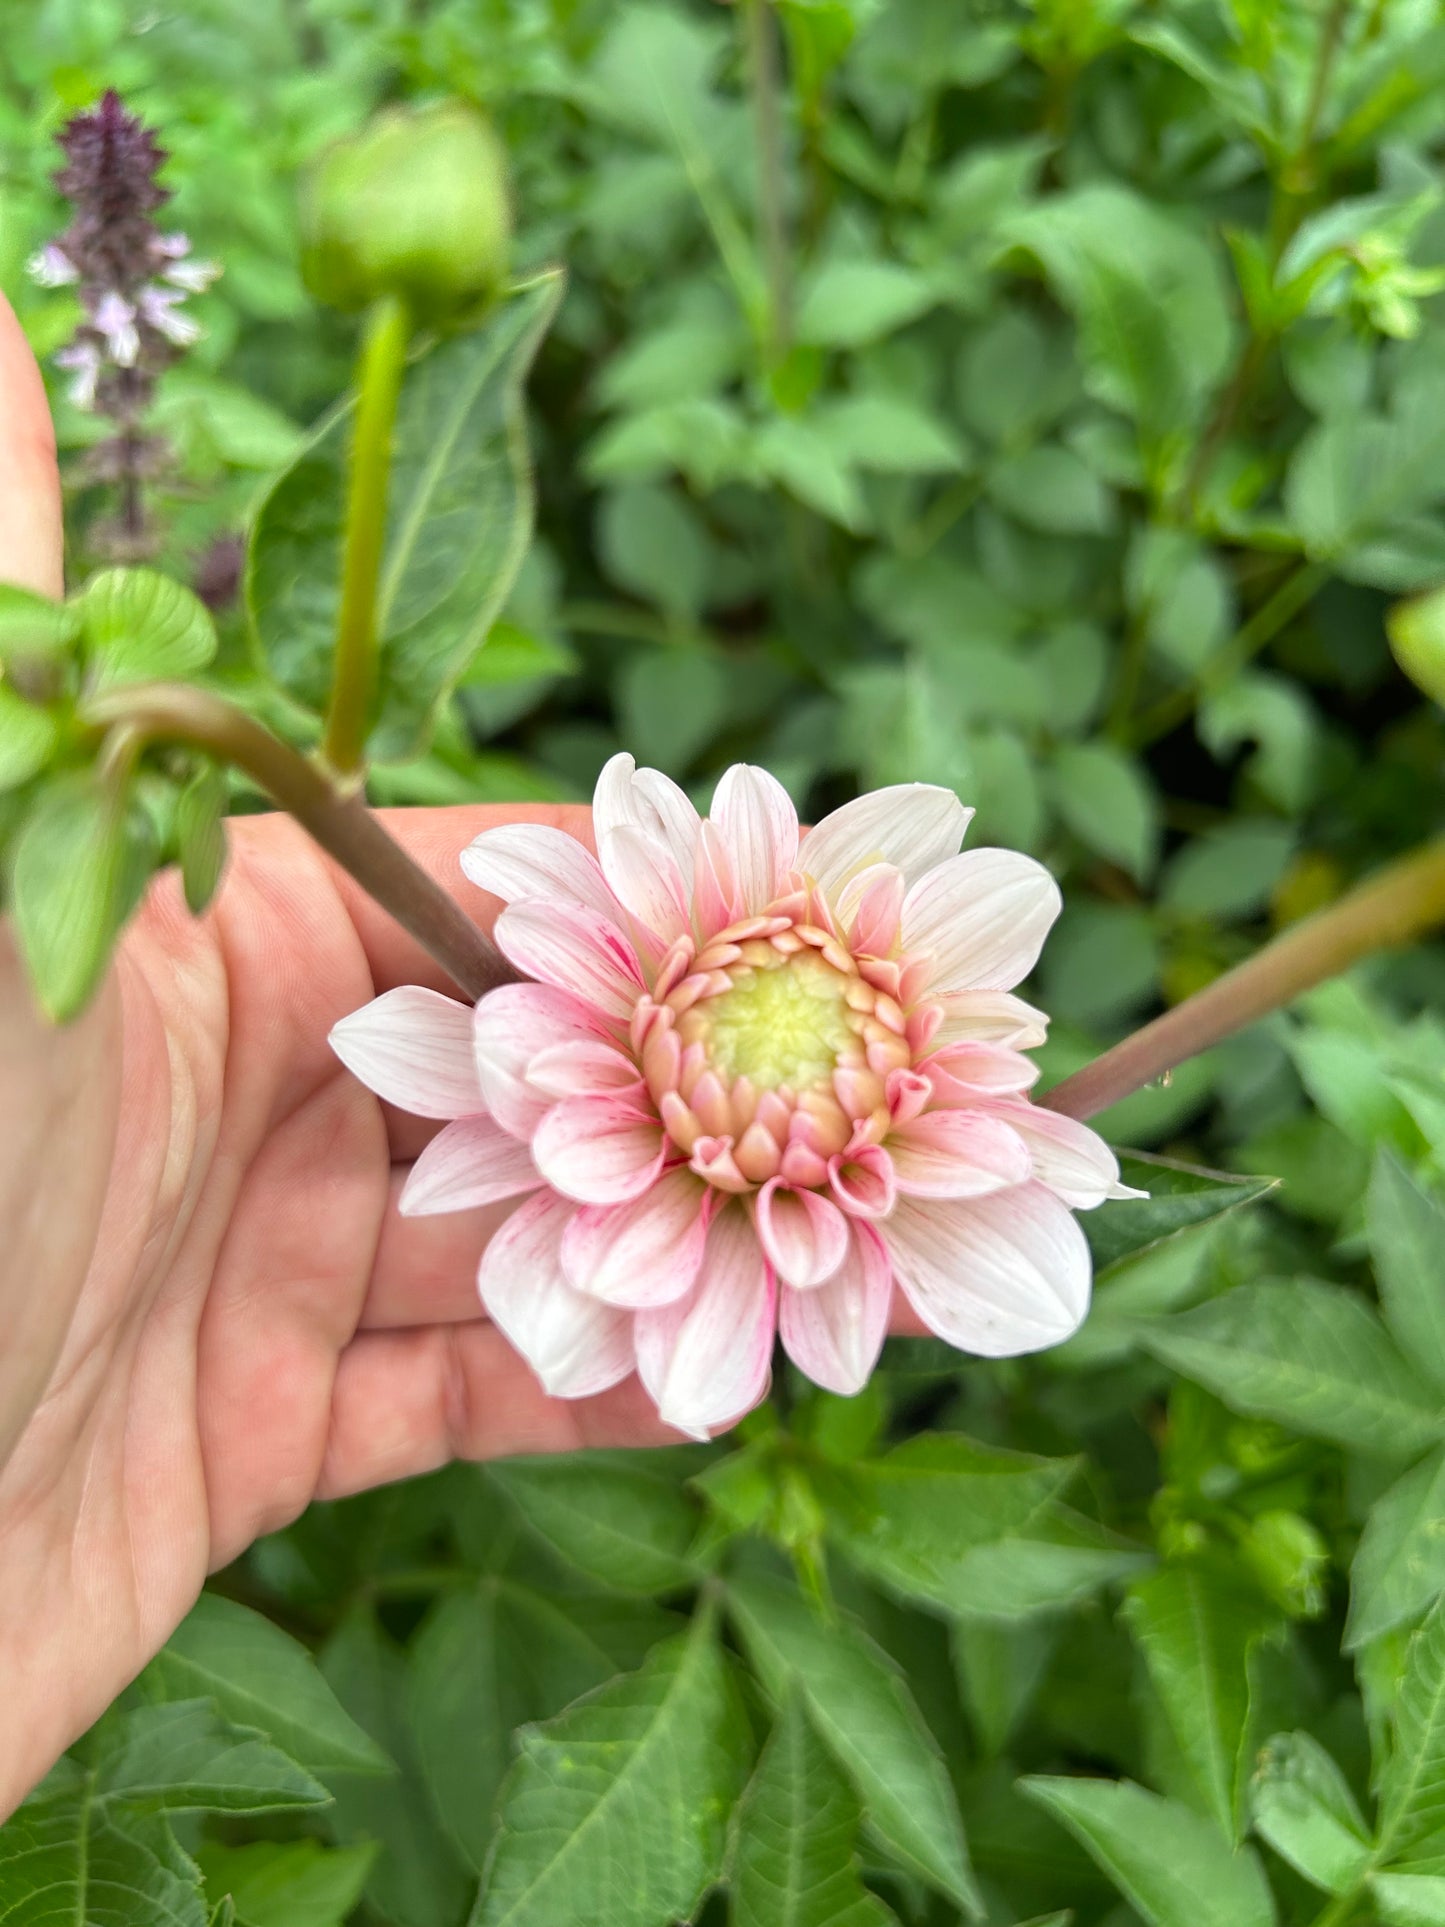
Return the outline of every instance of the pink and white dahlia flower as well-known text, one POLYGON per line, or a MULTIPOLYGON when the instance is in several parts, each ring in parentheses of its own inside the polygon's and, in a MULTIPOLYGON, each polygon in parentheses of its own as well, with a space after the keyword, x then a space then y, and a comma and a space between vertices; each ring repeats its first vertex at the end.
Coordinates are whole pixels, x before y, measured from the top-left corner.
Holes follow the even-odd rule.
POLYGON ((1045 1017, 1010 993, 1032 968, 1061 904, 1056 883, 1032 858, 994 848, 958 853, 971 813, 945 788, 904 784, 857 798, 804 835, 786 791, 763 770, 736 765, 722 777, 706 820, 671 780, 619 754, 602 773, 593 803, 597 858, 561 830, 517 823, 482 833, 460 858, 468 878, 505 901, 495 942, 527 981, 493 990, 473 1009, 422 988, 394 989, 337 1025, 331 1039, 343 1062, 377 1094, 419 1115, 450 1120, 413 1165, 400 1209, 425 1214, 523 1198, 487 1247, 478 1278, 484 1308, 555 1396, 593 1395, 637 1371, 665 1421, 701 1437, 740 1418, 766 1394, 775 1332, 798 1367, 826 1389, 856 1393, 879 1356, 895 1284, 927 1327, 964 1351, 997 1358, 1046 1348, 1072 1334, 1087 1312, 1092 1265, 1073 1212, 1123 1193, 1114 1156, 1092 1130, 1029 1102, 1036 1070, 1022 1052, 1044 1041, 1045 1017))

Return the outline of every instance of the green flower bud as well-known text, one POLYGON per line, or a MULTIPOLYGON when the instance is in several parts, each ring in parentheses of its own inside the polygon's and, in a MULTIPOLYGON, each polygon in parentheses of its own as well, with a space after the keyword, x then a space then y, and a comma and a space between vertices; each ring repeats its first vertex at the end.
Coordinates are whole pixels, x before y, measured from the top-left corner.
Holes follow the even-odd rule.
POLYGON ((358 135, 340 142, 321 157, 302 199, 303 271, 311 291, 327 304, 346 310, 362 309, 387 294, 402 298, 418 324, 435 325, 458 318, 494 295, 506 274, 511 222, 504 150, 488 122, 474 108, 456 102, 420 109, 389 109, 358 135))
POLYGON ((1407 677, 1424 693, 1436 702, 1445 704, 1445 590, 1438 589, 1394 606, 1388 613, 1386 624, 1389 641, 1397 662, 1407 677))

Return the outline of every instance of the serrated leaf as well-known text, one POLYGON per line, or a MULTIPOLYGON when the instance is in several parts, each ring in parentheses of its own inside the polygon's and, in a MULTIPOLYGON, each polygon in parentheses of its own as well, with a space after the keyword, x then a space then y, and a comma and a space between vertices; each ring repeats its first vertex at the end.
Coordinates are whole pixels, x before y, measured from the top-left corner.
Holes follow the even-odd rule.
MULTIPOLYGON (((369 752, 374 760, 400 760, 421 753, 436 713, 485 637, 508 594, 527 547, 533 518, 533 486, 526 444, 522 383, 560 299, 563 277, 554 271, 540 277, 498 309, 481 329, 446 340, 409 367, 399 403, 384 558, 378 594, 379 680, 369 752)), ((246 590, 252 621, 272 672, 290 695, 319 714, 327 702, 336 616, 352 404, 330 415, 262 504, 250 550, 246 590)))
POLYGON ((187 679, 202 669, 213 659, 218 641, 211 613, 190 590, 172 579, 146 568, 116 568, 101 572, 89 581, 77 605, 84 631, 88 688, 95 692, 134 682, 187 679))
POLYGON ((1351 1598, 1344 1643, 1348 1650, 1364 1646, 1417 1615, 1445 1588, 1445 1450, 1437 1450, 1402 1476, 1372 1507, 1351 1567, 1351 1598))
POLYGON ((1202 1224, 1267 1195, 1274 1187, 1274 1179, 1240 1176, 1135 1153, 1121 1156, 1121 1177, 1126 1184, 1148 1192, 1142 1199, 1111 1202, 1082 1215, 1079 1221, 1089 1242, 1097 1274, 1127 1258, 1196 1225, 1202 1224))
POLYGON ((508 1495, 529 1525, 572 1564, 591 1577, 624 1592, 644 1594, 672 1591, 696 1582, 699 1571, 688 1555, 702 1518, 670 1462, 628 1452, 596 1452, 498 1461, 487 1474, 508 1495))
POLYGON ((723 1867, 727 1819, 751 1766, 753 1738, 710 1614, 702 1613, 687 1635, 658 1645, 640 1670, 608 1683, 544 1726, 523 1730, 519 1758, 503 1788, 501 1825, 472 1920, 474 1927, 592 1927, 603 1917, 610 1927, 655 1927, 655 1923, 690 1916, 723 1867))
MULTIPOLYGON (((585 1596, 574 1602, 551 1598, 508 1577, 490 1577, 442 1602, 417 1635, 411 1650, 411 1709, 418 1753, 438 1811, 467 1858, 480 1870, 492 1841, 497 1793, 512 1758, 515 1729, 554 1716, 568 1703, 612 1678, 619 1669, 614 1640, 604 1643, 603 1601, 585 1596)), ((671 1626, 669 1617, 640 1602, 624 1608, 634 1620, 636 1658, 671 1626)))
POLYGON ((1240 1834, 1239 1783, 1250 1713, 1249 1656, 1252 1648, 1266 1637, 1275 1621, 1257 1596, 1213 1570, 1195 1565, 1172 1565, 1146 1575, 1132 1585, 1123 1616, 1142 1658, 1177 1748, 1193 1784, 1197 1803, 1231 1839, 1240 1834))
POLYGON ((150 820, 94 776, 85 773, 58 781, 37 798, 20 832, 13 856, 12 910, 27 966, 41 1006, 55 1022, 72 1018, 85 1006, 105 972, 115 940, 147 881, 154 858, 154 839, 150 820))
POLYGON ((793 1693, 785 1700, 756 1771, 737 1810, 730 1866, 730 1927, 885 1927, 896 1919, 883 1902, 862 1887, 854 1851, 862 1809, 844 1777, 812 1731, 800 1695, 793 1693))
POLYGON ((1385 1320, 1404 1353, 1436 1386, 1445 1389, 1445 1206, 1417 1183, 1394 1155, 1382 1150, 1376 1162, 1366 1202, 1366 1226, 1385 1320))
POLYGON ((78 1774, 65 1788, 53 1791, 53 1778, 0 1828, 0 1919, 46 1927, 83 1923, 85 1927, 208 1927, 208 1912, 200 1889, 198 1870, 178 1846, 164 1818, 136 1814, 117 1818, 89 1802, 87 1777, 78 1774))
POLYGON ((735 1573, 729 1584, 729 1607, 745 1649, 771 1696, 780 1702, 793 1690, 801 1691, 815 1729, 861 1798, 868 1827, 907 1867, 969 1911, 983 1912, 969 1862, 956 1800, 939 1750, 894 1664, 855 1623, 842 1617, 825 1621, 794 1586, 759 1572, 735 1573))
POLYGON ((59 738, 59 723, 50 712, 23 699, 0 682, 0 793, 19 787, 40 771, 48 761, 59 738))
POLYGON ((1268 1419, 1301 1432, 1391 1459, 1420 1451, 1437 1441, 1445 1427, 1445 1408, 1408 1366, 1374 1310, 1358 1292, 1306 1279, 1246 1285, 1141 1331, 1141 1341, 1161 1361, 1210 1390, 1235 1410, 1268 1419))
POLYGON ((196 1854, 210 1892, 227 1895, 241 1927, 341 1927, 359 1900, 377 1851, 370 1845, 336 1849, 311 1839, 280 1842, 264 1841, 235 1847, 205 1842, 196 1854))
POLYGON ((1368 1865, 1372 1847, 1368 1828, 1340 1768, 1311 1735, 1301 1732, 1276 1735, 1262 1748, 1251 1790, 1253 1825, 1260 1837, 1311 1883, 1326 1892, 1341 1893, 1354 1884, 1368 1865))
POLYGON ((1445 1846, 1445 1601, 1438 1601, 1407 1647, 1405 1667, 1394 1711, 1394 1745, 1378 1779, 1379 1815, 1377 1854, 1381 1865, 1421 1858, 1423 1848, 1432 1847, 1437 1855, 1445 1846))
POLYGON ((325 1787, 255 1729, 239 1726, 222 1717, 208 1698, 141 1707, 117 1717, 114 1725, 102 1728, 95 1765, 93 1799, 147 1810, 255 1813, 325 1804, 330 1797, 325 1787))
POLYGON ((175 831, 186 903, 193 915, 200 915, 208 906, 220 882, 226 855, 225 811, 229 798, 229 783, 224 770, 210 764, 195 774, 180 792, 176 802, 175 831))
POLYGON ((229 1720, 258 1730, 306 1768, 324 1779, 334 1773, 389 1773, 392 1766, 386 1755, 346 1712, 305 1647, 261 1615, 216 1594, 206 1592, 141 1677, 140 1688, 153 1703, 209 1697, 229 1720))
POLYGON ((1045 1808, 1068 1829, 1150 1927, 1272 1927, 1276 1917, 1273 1901, 1256 1857, 1249 1848, 1235 1850, 1213 1823, 1178 1803, 1160 1798, 1132 1782, 1038 1776, 1020 1780, 1019 1790, 1045 1808))

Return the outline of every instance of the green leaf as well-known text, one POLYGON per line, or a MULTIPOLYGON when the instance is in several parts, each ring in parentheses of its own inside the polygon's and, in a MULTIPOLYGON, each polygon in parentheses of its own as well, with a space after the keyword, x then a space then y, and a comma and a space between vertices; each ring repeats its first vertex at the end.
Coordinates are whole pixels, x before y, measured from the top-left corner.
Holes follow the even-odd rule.
POLYGON ((1349 579, 1400 592, 1433 586, 1440 577, 1436 518, 1424 516, 1445 494, 1445 450, 1440 431, 1445 402, 1439 375, 1397 388, 1390 416, 1362 412, 1333 416, 1318 423, 1297 446, 1285 483, 1285 511, 1308 556, 1329 563, 1349 579))
POLYGON ((1149 1927, 1272 1927, 1276 1917, 1273 1901, 1255 1855, 1248 1848, 1235 1850, 1214 1824, 1176 1802, 1163 1799, 1130 1782, 1036 1776, 1021 1780, 1019 1790, 1045 1808, 1073 1834, 1149 1927))
POLYGON ((751 1766, 753 1739, 710 1613, 703 1612, 686 1635, 657 1646, 641 1669, 599 1688, 549 1724, 522 1731, 519 1757, 503 1789, 501 1826, 473 1918, 474 1927, 592 1927, 603 1910, 610 1927, 654 1927, 657 1922, 690 1916, 722 1869, 728 1816, 751 1766))
POLYGON ((730 709, 736 687, 736 671, 721 657, 700 648, 678 647, 666 650, 651 650, 634 655, 619 675, 616 691, 624 737, 640 761, 673 772, 684 772, 719 731, 730 709))
POLYGON ((529 1525, 577 1568, 605 1584, 627 1593, 652 1594, 695 1584, 699 1571, 688 1555, 702 1518, 683 1488, 674 1462, 622 1450, 502 1460, 489 1467, 488 1476, 509 1496, 529 1525))
POLYGON ((21 698, 0 682, 0 794, 25 784, 46 765, 59 739, 59 724, 51 713, 21 698))
POLYGON ((1384 1149, 1377 1158, 1366 1202, 1367 1230, 1385 1321, 1406 1356, 1438 1387, 1445 1391, 1445 1205, 1421 1187, 1393 1154, 1384 1149))
POLYGON ((1445 1408, 1409 1367, 1371 1306, 1358 1292, 1308 1279, 1244 1285, 1143 1332, 1142 1341, 1162 1362, 1206 1387, 1233 1409, 1387 1459, 1423 1451, 1445 1431, 1445 1408))
POLYGON ((1306 1879, 1325 1892, 1339 1893, 1354 1885, 1366 1868, 1372 1851, 1369 1831, 1341 1769, 1310 1734, 1299 1732, 1276 1735, 1263 1747, 1252 1785, 1253 1824, 1257 1834, 1306 1879))
POLYGON ((754 438, 753 451, 764 473, 823 516, 853 530, 862 529, 866 520, 864 502, 852 467, 816 427, 806 421, 780 415, 765 424, 754 438))
POLYGON ((1422 1859, 1429 1847, 1438 1855, 1445 1846, 1445 1601, 1438 1601, 1409 1644, 1394 1713, 1394 1744, 1378 1781, 1379 1813, 1377 1856, 1381 1865, 1422 1859))
POLYGON ((325 1817, 331 1837, 343 1843, 378 1842, 381 1849, 366 1883, 367 1899, 393 1927, 455 1927, 464 1914, 472 1883, 468 1869, 451 1845, 427 1793, 410 1716, 410 1688, 405 1658, 366 1609, 354 1609, 345 1617, 321 1654, 325 1677, 348 1712, 398 1766, 396 1779, 348 1778, 334 1780, 335 1804, 325 1817))
POLYGON ((1233 1840, 1241 1835, 1240 1788, 1249 1732, 1250 1695, 1248 1667, 1250 1653, 1267 1635, 1275 1622, 1256 1595, 1211 1569, 1196 1565, 1171 1565, 1146 1575, 1132 1585, 1123 1615, 1144 1663, 1192 1786, 1196 1803, 1233 1840))
POLYGON ((254 1729, 236 1725, 221 1716, 209 1699, 144 1706, 118 1717, 112 1727, 101 1729, 93 1798, 153 1810, 254 1813, 324 1804, 330 1796, 323 1785, 254 1729))
POLYGON ((803 290, 796 321, 798 340, 820 346, 856 348, 900 330, 935 304, 935 294, 927 279, 913 270, 885 260, 836 258, 824 264, 803 290))
POLYGON ((237 1847, 205 1842, 196 1854, 210 1892, 230 1896, 241 1927, 340 1927, 357 1905, 376 1854, 373 1845, 331 1850, 312 1838, 286 1842, 263 1841, 237 1847))
POLYGON ((1445 1451, 1436 1451, 1400 1478, 1372 1507, 1351 1568, 1351 1599, 1344 1644, 1349 1650, 1362 1647, 1417 1615, 1445 1588, 1445 1451))
POLYGON ((800 1696, 794 1691, 785 1700, 756 1771, 737 1810, 729 1882, 731 1901, 730 1927, 885 1927, 896 1919, 883 1903, 862 1887, 854 1849, 862 1811, 849 1786, 812 1731, 800 1696))
POLYGON ((988 490, 994 502, 1028 527, 1050 534, 1103 534, 1111 531, 1115 520, 1113 494, 1075 452, 1058 442, 1040 445, 1003 460, 989 473, 988 490))
POLYGON ((1127 1154, 1121 1158, 1122 1181, 1149 1194, 1142 1199, 1111 1202, 1082 1216, 1080 1222, 1089 1242, 1097 1272, 1267 1195, 1274 1187, 1273 1179, 1246 1177, 1139 1154, 1127 1154))
POLYGON ((1371 1877, 1370 1890, 1384 1927, 1445 1927, 1445 1875, 1380 1872, 1371 1877))
POLYGON ((1237 819, 1192 840, 1170 860, 1164 876, 1161 900, 1167 909, 1196 919, 1245 918, 1262 910, 1283 873, 1295 846, 1295 832, 1289 824, 1272 820, 1237 819))
POLYGON ((800 1691, 817 1732, 861 1798, 870 1830, 905 1866, 969 1911, 983 1911, 970 1867, 955 1797, 942 1757, 897 1668, 861 1629, 842 1616, 825 1621, 793 1585, 757 1572, 741 1572, 729 1581, 729 1606, 744 1648, 773 1699, 781 1703, 792 1690, 800 1691))
POLYGON ((388 1773, 389 1758, 346 1712, 303 1646, 258 1613, 213 1593, 205 1593, 140 1679, 141 1689, 153 1703, 209 1697, 229 1720, 261 1730, 269 1740, 322 1779, 334 1773, 388 1773))
POLYGON ((1053 799, 1064 824, 1091 850, 1124 868, 1140 882, 1146 881, 1155 866, 1161 829, 1158 797, 1138 765, 1121 751, 1109 744, 1063 744, 1055 756, 1053 770, 1053 799))
POLYGON ((938 419, 938 414, 902 397, 877 393, 866 393, 833 401, 815 412, 813 419, 817 430, 845 463, 880 473, 929 474, 955 472, 965 466, 966 450, 957 433, 938 419))
POLYGON ((75 1016, 89 1000, 105 971, 115 940, 148 879, 155 853, 151 821, 95 776, 77 774, 56 782, 37 799, 21 830, 13 855, 12 908, 21 946, 40 1005, 55 1022, 75 1016))
POLYGON ((599 560, 615 585, 664 610, 675 619, 696 620, 706 599, 710 572, 709 544, 699 517, 676 491, 646 482, 612 490, 603 497, 597 520, 596 539, 599 560))
POLYGON ((77 605, 83 626, 89 687, 93 692, 135 682, 188 679, 210 663, 218 646, 215 624, 208 610, 192 592, 170 578, 146 568, 114 568, 90 579, 77 605))
POLYGON ((8 583, 0 583, 0 663, 32 657, 51 657, 65 653, 81 633, 81 615, 76 603, 57 602, 8 583))
POLYGON ((85 1927, 208 1927, 208 1912, 200 1890, 198 1870, 177 1845, 164 1818, 135 1814, 120 1818, 90 1804, 84 1777, 77 1774, 61 1791, 52 1790, 53 1778, 0 1829, 0 1919, 42 1927, 82 1922, 85 1927))
MULTIPOLYGON (((620 1669, 613 1650, 599 1638, 606 1625, 602 1601, 586 1595, 574 1602, 553 1598, 507 1577, 490 1577, 444 1601, 421 1628, 411 1651, 411 1708, 417 1748, 438 1811, 467 1858, 480 1870, 494 1832, 496 1795, 512 1758, 514 1730, 554 1715, 574 1699, 609 1680, 620 1669)), ((669 1618, 640 1603, 625 1608, 635 1625, 639 1649, 670 1627, 669 1618)))
MULTIPOLYGON (((369 753, 376 760, 398 760, 420 753, 439 709, 483 640, 506 599, 531 537, 533 488, 525 435, 522 382, 560 299, 563 277, 555 271, 540 277, 496 310, 481 329, 444 341, 409 368, 399 403, 385 549, 378 595, 379 687, 369 753)), ((262 504, 249 554, 246 593, 252 620, 271 671, 289 694, 319 714, 328 697, 339 589, 346 467, 353 403, 329 417, 262 504)))
POLYGON ((198 916, 207 908, 219 884, 226 856, 225 812, 229 801, 229 784, 225 771, 215 765, 206 765, 190 780, 177 797, 175 827, 185 898, 191 913, 198 916))

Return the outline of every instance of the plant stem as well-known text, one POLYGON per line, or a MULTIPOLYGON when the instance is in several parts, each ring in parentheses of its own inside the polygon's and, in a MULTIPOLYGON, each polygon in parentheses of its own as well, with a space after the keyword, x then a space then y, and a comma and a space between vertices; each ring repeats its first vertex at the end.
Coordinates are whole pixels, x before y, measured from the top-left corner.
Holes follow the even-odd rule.
POLYGON ((767 287, 766 348, 770 366, 776 367, 789 351, 792 329, 792 278, 785 198, 785 165, 780 93, 777 25, 771 0, 745 0, 748 54, 756 146, 756 194, 760 249, 763 258, 767 287))
POLYGON ((1039 1101, 1046 1107, 1075 1118, 1089 1118, 1150 1083, 1189 1058, 1207 1050, 1375 952, 1408 944, 1445 922, 1445 837, 1440 837, 1378 872, 1326 909, 1300 922, 1203 990, 1146 1025, 1050 1091, 1039 1101))
POLYGON ((1310 1927, 1343 1927, 1356 1911, 1364 1895, 1364 1886, 1362 1882, 1347 1889, 1326 1904, 1310 1923, 1310 1927))
POLYGON ((241 709, 206 691, 179 684, 140 684, 96 697, 81 712, 84 721, 99 730, 125 729, 133 740, 179 742, 239 768, 288 813, 440 964, 461 990, 474 999, 505 982, 515 981, 515 972, 456 902, 390 837, 359 792, 339 792, 322 767, 286 745, 241 709))
POLYGON ((368 315, 358 366, 358 395, 351 446, 342 579, 330 704, 326 720, 323 753, 328 765, 341 776, 354 776, 362 767, 376 668, 376 594, 383 552, 394 424, 410 332, 406 306, 396 297, 384 297, 368 315))

